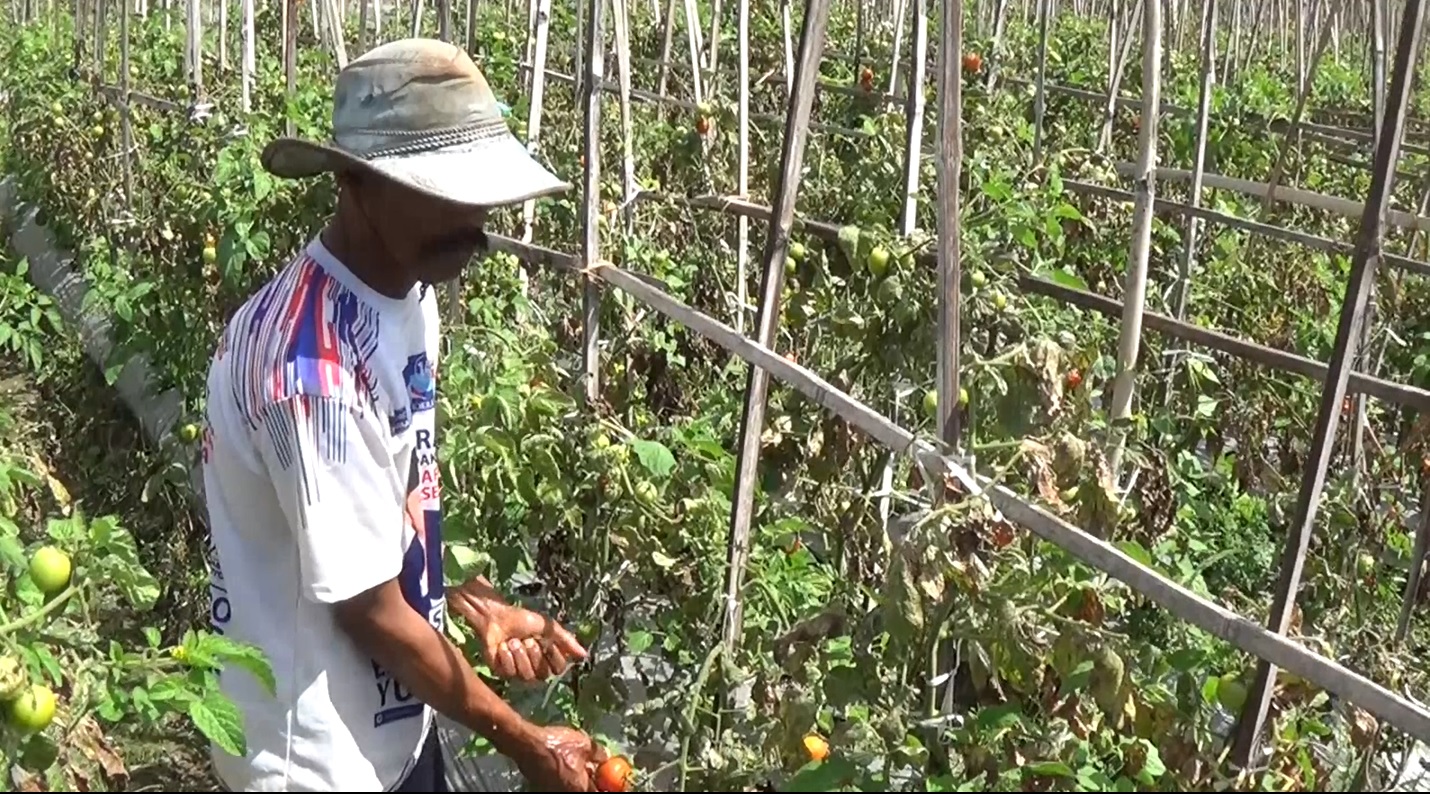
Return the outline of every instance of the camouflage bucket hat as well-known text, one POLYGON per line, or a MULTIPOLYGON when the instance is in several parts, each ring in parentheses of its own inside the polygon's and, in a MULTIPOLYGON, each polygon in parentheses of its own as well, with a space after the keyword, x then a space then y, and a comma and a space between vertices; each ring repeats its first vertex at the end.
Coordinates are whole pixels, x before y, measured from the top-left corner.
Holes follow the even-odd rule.
POLYGON ((329 145, 285 136, 270 143, 262 154, 263 167, 278 177, 297 178, 355 170, 378 174, 432 196, 467 205, 502 206, 563 192, 572 187, 537 162, 508 128, 500 105, 480 70, 460 48, 438 40, 417 38, 385 43, 349 63, 338 75, 334 99, 333 140, 329 145))

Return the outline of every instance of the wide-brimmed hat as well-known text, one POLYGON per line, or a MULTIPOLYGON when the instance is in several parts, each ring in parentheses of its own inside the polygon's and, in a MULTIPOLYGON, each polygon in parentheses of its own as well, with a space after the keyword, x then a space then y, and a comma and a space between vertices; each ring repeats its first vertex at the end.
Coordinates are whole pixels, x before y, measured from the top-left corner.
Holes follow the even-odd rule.
POLYGON ((333 114, 333 139, 330 145, 286 136, 270 142, 262 153, 262 165, 277 177, 296 178, 353 170, 378 174, 427 194, 462 204, 491 207, 512 204, 568 190, 572 187, 535 160, 508 129, 500 105, 480 70, 460 48, 438 40, 416 38, 396 41, 375 48, 349 63, 337 76, 333 114))

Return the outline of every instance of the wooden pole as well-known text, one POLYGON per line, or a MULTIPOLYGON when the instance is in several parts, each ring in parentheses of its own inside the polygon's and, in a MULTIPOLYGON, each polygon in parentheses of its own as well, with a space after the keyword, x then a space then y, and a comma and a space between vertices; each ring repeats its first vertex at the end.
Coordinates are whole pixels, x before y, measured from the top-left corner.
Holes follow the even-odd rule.
POLYGON ((1126 439, 1126 426, 1130 424, 1142 330, 1142 316, 1144 312, 1155 192, 1157 140, 1160 97, 1162 48, 1161 0, 1144 0, 1142 12, 1143 56, 1143 80, 1139 159, 1137 165, 1132 239, 1124 291, 1124 305, 1109 417, 1112 426, 1108 463, 1116 483, 1126 439))
MULTIPOLYGON (((581 98, 584 109, 584 150, 585 163, 583 192, 584 210, 582 245, 582 260, 588 269, 599 261, 600 175, 600 109, 604 63, 602 27, 605 0, 589 0, 586 30, 586 79, 581 82, 581 98)), ((593 404, 599 399, 599 352, 600 292, 597 280, 586 274, 582 298, 584 391, 588 406, 593 404)))
MULTIPOLYGON (((938 331, 937 363, 936 367, 938 411, 937 432, 950 450, 959 449, 960 383, 960 286, 961 282, 960 209, 962 76, 961 69, 962 30, 962 0, 940 0, 942 10, 938 59, 938 130, 936 168, 937 191, 938 331)), ((920 81, 910 85, 910 95, 923 95, 920 81)))
MULTIPOLYGON (((794 219, 795 203, 802 174, 805 148, 831 0, 806 0, 793 92, 788 103, 779 179, 776 185, 771 221, 762 258, 761 301, 757 317, 757 338, 764 347, 773 347, 780 314, 780 299, 784 284, 784 263, 794 219)), ((763 368, 749 367, 742 418, 727 557, 728 561, 723 639, 728 650, 737 647, 742 633, 742 601, 740 595, 747 556, 769 374, 763 368)))

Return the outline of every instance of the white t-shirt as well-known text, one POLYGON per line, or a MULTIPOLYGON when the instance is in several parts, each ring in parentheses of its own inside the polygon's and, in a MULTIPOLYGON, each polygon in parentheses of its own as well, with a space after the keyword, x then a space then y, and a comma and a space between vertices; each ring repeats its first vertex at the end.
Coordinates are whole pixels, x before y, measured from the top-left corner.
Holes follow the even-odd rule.
POLYGON ((213 748, 215 771, 230 791, 384 791, 399 785, 409 773, 431 725, 433 713, 357 647, 336 624, 331 605, 398 576, 408 603, 440 630, 445 613, 440 526, 440 484, 434 434, 438 317, 433 289, 420 287, 398 300, 367 288, 316 239, 234 314, 219 343, 209 375, 203 471, 211 529, 210 556, 213 628, 231 638, 255 644, 269 656, 276 679, 276 698, 249 672, 232 666, 221 675, 222 689, 243 711, 249 755, 240 759, 213 748))

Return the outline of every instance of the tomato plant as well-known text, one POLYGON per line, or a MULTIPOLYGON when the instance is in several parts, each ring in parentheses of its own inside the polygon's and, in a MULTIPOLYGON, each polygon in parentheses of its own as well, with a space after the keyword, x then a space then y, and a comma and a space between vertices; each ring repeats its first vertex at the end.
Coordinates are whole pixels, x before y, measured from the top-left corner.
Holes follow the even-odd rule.
MULTIPOLYGON (((723 350, 612 289, 602 294, 599 405, 582 402, 579 283, 497 253, 474 266, 456 302, 443 306, 447 349, 439 396, 448 577, 480 573, 577 629, 594 659, 548 691, 503 690, 534 718, 582 725, 625 753, 649 789, 1199 790, 1231 784, 1219 759, 1253 660, 1160 611, 1144 597, 924 477, 791 388, 772 386, 763 433, 738 651, 722 653, 727 543, 746 367, 723 350)), ((998 48, 981 36, 971 2, 965 27, 960 410, 979 469, 1198 593, 1258 620, 1267 606, 1319 395, 1317 383, 1150 334, 1144 337, 1124 494, 1105 457, 1116 320, 1019 291, 1025 275, 1121 298, 1131 205, 1075 191, 1071 180, 1120 186, 1113 164, 1136 157, 1138 113, 1118 111, 1107 151, 1092 152, 1103 120, 1100 103, 1049 93, 1042 163, 1033 167, 1031 94, 1012 82, 991 93, 973 73, 1033 74, 1038 26, 1012 19, 998 48)), ((134 192, 122 208, 116 109, 67 74, 70 22, 0 30, 0 55, 7 67, 4 167, 82 264, 127 353, 145 352, 197 417, 213 341, 226 316, 321 224, 333 205, 331 184, 276 181, 259 166, 260 147, 291 121, 301 136, 325 138, 333 59, 303 27, 293 95, 278 69, 259 68, 250 116, 237 115, 238 80, 225 73, 205 82, 217 112, 202 121, 135 106, 134 192)), ((777 350, 922 434, 937 422, 934 165, 923 160, 912 235, 895 233, 906 199, 902 109, 869 95, 893 53, 890 30, 857 31, 857 15, 841 10, 830 19, 828 41, 865 41, 861 58, 825 58, 817 109, 821 129, 808 140, 798 206, 832 232, 797 223, 785 262, 777 350)), ((1387 641, 1410 566, 1410 530, 1427 438, 1397 407, 1373 403, 1363 483, 1332 473, 1301 597, 1296 640, 1398 686, 1425 687, 1423 652, 1387 641)), ((1328 357, 1347 258, 1221 228, 1201 233, 1187 320, 1314 358, 1328 357)), ((679 201, 637 201, 632 230, 613 222, 622 188, 620 124, 602 126, 601 255, 660 281, 680 300, 733 325, 735 220, 679 201)), ((716 76, 695 110, 634 103, 635 182, 673 196, 737 194, 736 86, 716 76)), ((181 710, 219 741, 232 741, 233 716, 207 688, 217 662, 259 664, 220 639, 196 631, 173 650, 112 651, 93 676, 146 671, 144 694, 109 683, 102 719, 150 719, 181 710)), ((1325 760, 1368 750, 1371 722, 1301 680, 1279 678, 1271 755, 1255 784, 1276 789, 1326 789, 1350 767, 1325 760)), ((1264 122, 1294 108, 1292 66, 1271 50, 1253 57, 1215 92, 1207 161, 1228 176, 1263 180, 1280 145, 1264 122)), ((1387 274, 1378 295, 1380 376, 1430 386, 1430 297, 1387 274)), ((1048 80, 1100 93, 1107 86, 1106 25, 1066 12, 1050 28, 1048 80)), ((520 17, 480 6, 476 56, 523 136, 529 107, 517 79, 525 55, 520 17)), ((130 20, 137 87, 159 95, 182 81, 182 36, 155 18, 130 20)), ((585 115, 576 96, 547 86, 541 145, 556 171, 579 183, 585 115)), ((1364 194, 1366 173, 1307 135, 1290 175, 1309 188, 1348 197, 1364 194)), ((1344 239, 1345 219, 1219 190, 1209 204, 1222 211, 1344 239)), ((1155 216, 1147 308, 1166 313, 1186 230, 1179 217, 1155 216)), ((1359 48, 1350 46, 1314 80, 1317 103, 1368 104, 1359 48)), ((539 203, 535 241, 564 251, 580 250, 580 193, 539 203)), ((95 586, 94 523, 21 546, 55 545, 74 561, 70 576, 44 565, 39 578, 95 586)), ((753 125, 749 200, 769 202, 782 142, 775 128, 753 125)), ((778 13, 752 19, 752 74, 783 70, 784 36, 778 13)), ((1166 117, 1156 125, 1163 164, 1189 168, 1196 142, 1195 118, 1166 117)), ((660 82, 661 25, 632 25, 635 86, 660 82)), ((1195 55, 1170 47, 1163 95, 1185 108, 1197 104, 1195 55)), ((575 70, 576 6, 553 4, 550 68, 575 70)), ((280 64, 278 9, 257 13, 259 64, 280 64)), ((778 79, 751 87, 751 111, 783 119, 787 100, 778 79)), ((73 687, 27 659, 24 686, 50 686, 63 722, 73 687)), ((10 348, 41 357, 42 312, 10 348)), ((494 214, 493 232, 520 234, 516 209, 494 214)), ((670 93, 689 95, 689 70, 669 69, 670 93)), ((25 721, 38 722, 47 701, 33 690, 25 721)), ((23 281, 0 274, 0 296, 23 293, 23 281)), ((1166 179, 1158 195, 1180 201, 1186 187, 1166 179)), ((202 433, 183 419, 178 439, 192 445, 202 433)), ((759 295, 759 275, 748 269, 744 294, 759 295)), ((104 587, 123 589, 126 580, 105 570, 104 587)), ((1413 185, 1395 199, 1414 207, 1413 185)))

